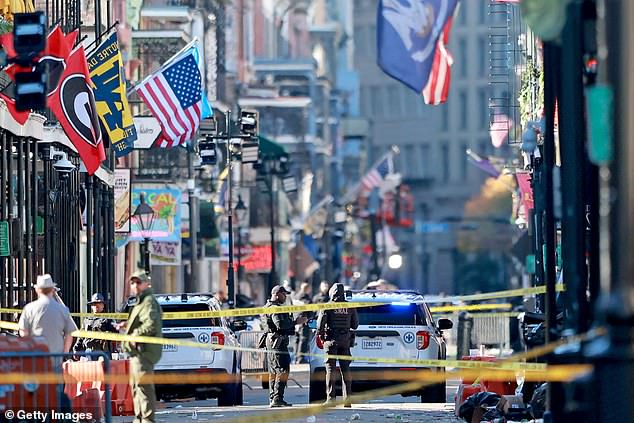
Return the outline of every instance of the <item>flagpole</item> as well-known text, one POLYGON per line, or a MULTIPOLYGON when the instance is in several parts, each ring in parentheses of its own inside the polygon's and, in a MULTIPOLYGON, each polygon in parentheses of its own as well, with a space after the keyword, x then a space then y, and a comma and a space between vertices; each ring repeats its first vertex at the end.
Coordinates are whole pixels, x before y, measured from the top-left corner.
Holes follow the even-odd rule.
POLYGON ((155 74, 163 69, 170 64, 186 51, 193 47, 198 40, 195 36, 190 42, 179 51, 175 54, 156 70, 139 82, 128 89, 127 94, 131 93, 132 91, 136 91, 137 87, 141 85, 151 78, 155 74))
MULTIPOLYGON (((390 150, 383 155, 370 166, 368 170, 375 168, 384 160, 389 157, 394 157, 394 155, 399 153, 398 147, 394 145, 395 146, 391 146, 390 150)), ((358 193, 361 187, 361 181, 358 181, 352 189, 348 190, 342 199, 342 205, 352 200, 358 193)), ((393 173, 393 164, 390 169, 390 173, 393 173)))
MULTIPOLYGON (((106 38, 110 36, 109 32, 114 28, 119 25, 119 21, 115 21, 110 27, 106 29, 104 38, 106 38)), ((87 50, 97 43, 98 39, 95 39, 85 47, 85 50, 87 50)), ((80 42, 80 43, 88 37, 84 36, 80 42)), ((90 51, 92 52, 86 54, 88 55, 93 53, 93 51, 90 51)), ((97 47, 98 49, 98 44, 95 48, 95 51, 97 47)))

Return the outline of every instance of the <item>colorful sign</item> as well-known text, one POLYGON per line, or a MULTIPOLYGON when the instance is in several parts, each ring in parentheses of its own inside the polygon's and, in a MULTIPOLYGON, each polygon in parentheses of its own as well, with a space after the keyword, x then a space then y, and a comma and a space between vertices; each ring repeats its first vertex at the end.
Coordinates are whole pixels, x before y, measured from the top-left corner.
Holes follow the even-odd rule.
POLYGON ((181 265, 181 241, 177 242, 150 242, 150 263, 152 266, 173 265, 181 265))
POLYGON ((247 272, 255 273, 268 272, 271 270, 271 249, 270 245, 266 245, 262 246, 252 246, 250 255, 246 256, 241 259, 241 264, 247 272))
MULTIPOLYGON (((155 211, 155 217, 153 226, 151 231, 147 234, 151 241, 168 242, 175 242, 180 241, 181 227, 181 210, 180 205, 181 191, 177 189, 167 188, 153 188, 133 187, 132 194, 132 205, 131 209, 133 214, 139 202, 141 192, 145 194, 145 201, 155 211)), ((130 241, 139 241, 144 239, 144 234, 142 234, 140 225, 136 218, 132 217, 131 222, 130 241)))
POLYGON ((115 233, 130 233, 131 199, 130 169, 115 169, 114 182, 114 199, 115 203, 114 212, 114 217, 115 233))
POLYGON ((0 221, 0 256, 10 256, 10 248, 9 227, 9 223, 6 221, 0 221))

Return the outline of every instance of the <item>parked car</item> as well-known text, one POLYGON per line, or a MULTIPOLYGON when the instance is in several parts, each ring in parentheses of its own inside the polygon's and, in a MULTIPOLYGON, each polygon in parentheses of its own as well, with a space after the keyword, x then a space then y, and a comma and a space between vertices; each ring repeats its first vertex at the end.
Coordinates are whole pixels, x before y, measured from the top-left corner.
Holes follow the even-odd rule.
MULTIPOLYGON (((157 398, 167 400, 194 396, 198 399, 217 398, 219 406, 227 406, 242 405, 243 401, 241 365, 241 352, 225 349, 186 347, 173 344, 163 344, 162 357, 155 367, 155 373, 167 372, 206 374, 233 377, 231 382, 211 382, 207 384, 156 385, 157 398)), ((184 341, 190 341, 217 345, 240 346, 235 332, 246 329, 246 322, 237 320, 230 324, 226 318, 196 318, 192 319, 163 319, 163 338, 184 341)), ((156 296, 163 312, 195 312, 220 310, 220 303, 210 294, 192 294, 161 294, 156 296)), ((129 301, 128 308, 134 305, 129 301)))
MULTIPOLYGON (((382 303, 371 307, 357 309, 360 324, 356 332, 356 340, 352 352, 353 360, 351 366, 353 377, 353 391, 370 389, 404 383, 396 377, 392 380, 384 378, 386 370, 394 372, 408 372, 426 369, 432 372, 444 372, 444 368, 417 365, 364 361, 363 358, 441 359, 446 359, 446 344, 441 330, 450 329, 454 324, 448 319, 440 319, 435 323, 429 308, 425 303, 423 296, 413 291, 385 291, 368 290, 347 292, 348 302, 371 302, 382 303)), ((310 356, 310 367, 309 402, 320 402, 326 400, 324 357, 310 356)), ((445 382, 426 387, 418 391, 404 393, 403 396, 419 395, 422 402, 446 402, 445 382)), ((311 343, 311 354, 324 354, 323 345, 315 335, 311 343)))

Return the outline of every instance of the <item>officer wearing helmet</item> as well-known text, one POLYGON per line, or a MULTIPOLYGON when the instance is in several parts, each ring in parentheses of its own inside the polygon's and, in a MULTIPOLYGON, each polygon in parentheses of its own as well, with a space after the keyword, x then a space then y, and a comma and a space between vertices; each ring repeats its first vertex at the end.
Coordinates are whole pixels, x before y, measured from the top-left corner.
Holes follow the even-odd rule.
MULTIPOLYGON (((354 341, 354 331, 359 325, 358 316, 356 310, 352 308, 339 308, 341 309, 324 310, 320 311, 317 323, 318 335, 323 342, 325 351, 329 355, 341 355, 350 356, 354 341)), ((336 383, 333 375, 336 369, 337 359, 329 358, 325 361, 326 367, 326 378, 327 404, 334 402, 336 398, 336 383)), ((339 365, 343 379, 342 389, 346 407, 352 406, 348 401, 351 391, 352 378, 350 370, 350 360, 339 359, 339 365)), ((332 286, 329 292, 330 302, 345 302, 345 293, 343 284, 337 283, 332 286)))
MULTIPOLYGON (((275 351, 267 353, 267 361, 269 373, 269 387, 270 407, 287 407, 292 405, 284 401, 284 392, 286 387, 290 369, 290 357, 288 349, 289 341, 289 336, 295 335, 295 324, 306 324, 307 318, 302 316, 296 319, 288 313, 265 314, 263 321, 266 322, 266 336, 265 343, 267 351, 275 351)), ((282 285, 273 287, 270 298, 264 307, 278 307, 284 305, 287 295, 290 294, 282 285)))
MULTIPOLYGON (((105 297, 100 293, 95 293, 87 304, 91 306, 92 311, 95 315, 84 319, 83 329, 87 331, 102 332, 109 332, 118 333, 113 320, 108 318, 97 316, 105 311, 105 297)), ((101 351, 110 354, 113 350, 111 342, 106 340, 87 338, 80 338, 75 345, 74 352, 78 353, 82 351, 101 351)))

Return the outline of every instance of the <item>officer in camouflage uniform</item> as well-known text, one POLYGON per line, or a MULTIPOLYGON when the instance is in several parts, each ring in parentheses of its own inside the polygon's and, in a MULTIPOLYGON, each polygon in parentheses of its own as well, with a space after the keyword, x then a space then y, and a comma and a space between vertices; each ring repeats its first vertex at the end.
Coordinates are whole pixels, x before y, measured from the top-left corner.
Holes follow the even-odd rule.
MULTIPOLYGON (((95 351, 101 351, 107 353, 109 357, 113 350, 111 341, 87 338, 79 338, 73 349, 73 353, 77 353, 88 350, 95 351)), ((89 317, 84 320, 83 329, 87 331, 118 333, 113 320, 106 318, 94 316, 95 317, 89 317)), ((100 293, 94 293, 88 303, 94 314, 103 313, 105 309, 105 301, 104 296, 100 293)))
MULTIPOLYGON (((274 314, 267 314, 263 319, 266 323, 266 346, 267 350, 276 352, 266 354, 269 373, 269 389, 270 407, 287 407, 292 405, 284 401, 284 391, 286 387, 290 369, 290 356, 288 351, 289 339, 295 332, 295 324, 306 324, 307 318, 302 316, 296 319, 289 313, 278 313, 274 314)), ((265 307, 276 307, 284 305, 287 295, 290 294, 283 286, 275 286, 271 292, 271 298, 267 302, 265 307)))
MULTIPOLYGON (((325 310, 320 311, 317 324, 318 335, 322 340, 326 353, 330 355, 352 355, 350 350, 354 345, 354 330, 359 326, 358 316, 356 310, 351 308, 343 308, 339 309, 325 310)), ((327 399, 326 404, 334 402, 336 398, 336 383, 332 375, 336 369, 336 359, 326 359, 326 383, 327 399)), ((348 360, 339 360, 339 365, 343 379, 343 394, 344 400, 347 400, 351 394, 352 375, 349 368, 351 362, 348 360)), ((332 286, 329 292, 330 302, 345 302, 345 295, 344 286, 339 283, 332 286)), ((350 403, 346 401, 344 407, 351 407, 350 403)))

